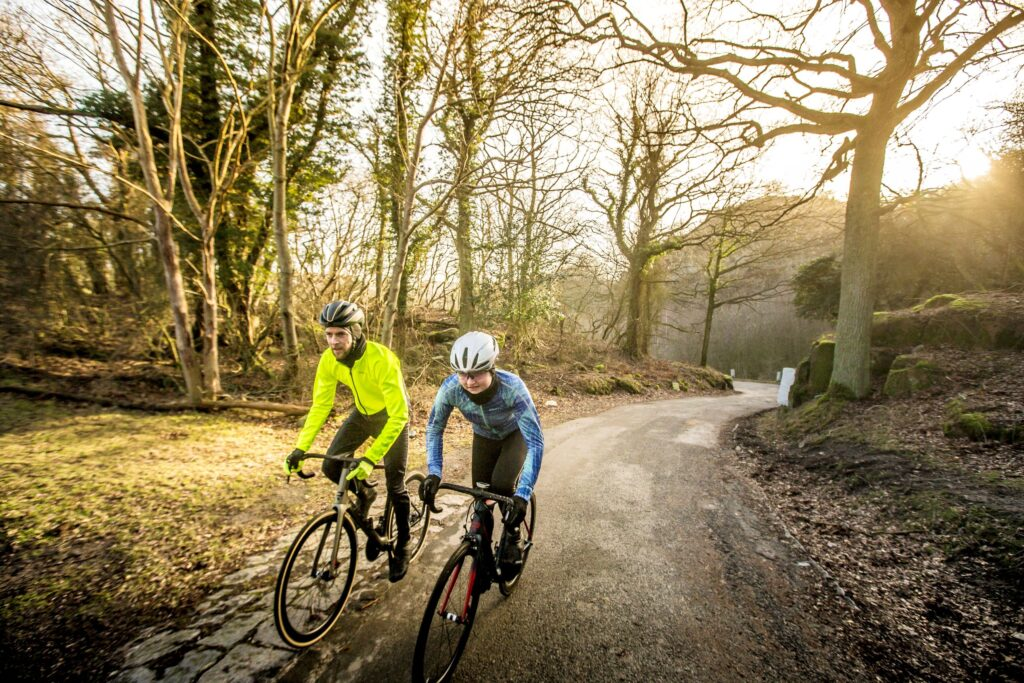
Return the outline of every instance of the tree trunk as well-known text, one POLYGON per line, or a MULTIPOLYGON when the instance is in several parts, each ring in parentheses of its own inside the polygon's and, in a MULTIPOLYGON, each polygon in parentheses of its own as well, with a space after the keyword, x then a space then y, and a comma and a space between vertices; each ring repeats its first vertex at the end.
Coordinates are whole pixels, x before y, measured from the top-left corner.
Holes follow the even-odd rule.
POLYGON ((457 190, 457 216, 455 236, 455 243, 458 261, 459 273, 459 287, 460 297, 458 323, 460 331, 467 332, 474 328, 476 320, 476 312, 474 284, 474 270, 472 256, 471 231, 471 197, 472 189, 468 182, 460 184, 457 190))
POLYGON ((387 243, 388 228, 390 224, 390 217, 391 213, 389 209, 390 203, 387 197, 387 192, 378 190, 381 203, 379 218, 379 227, 374 257, 375 298, 379 304, 383 304, 385 297, 384 283, 385 273, 385 254, 387 243))
POLYGON ((202 402, 202 388, 200 368, 195 355, 189 320, 188 309, 178 257, 177 248, 171 233, 170 219, 164 206, 154 202, 154 232, 157 240, 158 252, 163 267, 175 332, 175 342, 183 374, 188 400, 195 406, 202 402))
POLYGON ((708 269, 708 288, 700 360, 700 367, 707 367, 708 356, 713 319, 716 308, 716 299, 721 272, 722 252, 722 243, 719 241, 711 258, 708 269))
POLYGON ((273 188, 273 228, 277 253, 279 289, 279 304, 285 360, 285 378, 292 378, 297 373, 299 352, 293 308, 293 270, 290 250, 288 242, 287 207, 287 172, 288 124, 290 114, 291 96, 290 88, 286 86, 277 105, 271 112, 273 188))
POLYGON ((627 316, 625 344, 623 350, 630 358, 637 359, 645 357, 648 352, 650 327, 647 308, 648 286, 646 279, 648 262, 644 256, 635 255, 631 260, 627 278, 628 311, 627 316))
POLYGON ((383 313, 380 337, 382 344, 390 347, 393 342, 395 325, 396 325, 400 291, 408 252, 409 240, 405 230, 400 229, 397 238, 395 258, 389 280, 388 291, 383 313))
POLYGON ((213 398, 222 393, 221 381, 219 371, 217 290, 216 271, 216 257, 214 251, 214 239, 211 228, 207 225, 204 229, 204 234, 202 253, 202 295, 203 299, 202 356, 204 398, 213 398))
POLYGON ((840 301, 836 332, 835 361, 829 389, 843 395, 850 395, 857 398, 865 397, 870 391, 870 349, 874 302, 875 265, 878 247, 880 194, 886 147, 890 131, 875 127, 865 129, 858 137, 851 169, 851 179, 846 211, 840 301))
MULTIPOLYGON (((175 341, 189 402, 197 406, 202 400, 201 374, 194 351, 187 304, 176 244, 173 238, 169 195, 173 195, 174 170, 169 173, 171 190, 166 193, 160 181, 143 93, 133 70, 125 58, 112 2, 107 1, 103 6, 108 35, 120 74, 128 90, 136 134, 138 161, 150 197, 153 214, 153 230, 164 275, 175 331, 175 341)), ((173 121, 178 112, 171 112, 173 121)), ((172 164, 175 157, 172 153, 172 164)))

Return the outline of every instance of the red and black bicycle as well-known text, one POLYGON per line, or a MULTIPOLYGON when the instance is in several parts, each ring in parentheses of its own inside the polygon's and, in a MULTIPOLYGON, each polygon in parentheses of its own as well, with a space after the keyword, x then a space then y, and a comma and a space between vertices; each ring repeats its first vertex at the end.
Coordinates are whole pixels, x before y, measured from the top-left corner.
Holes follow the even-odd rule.
POLYGON ((503 596, 510 596, 521 579, 534 540, 536 509, 536 496, 531 497, 521 530, 521 537, 524 542, 521 564, 511 568, 495 560, 503 556, 506 534, 494 535, 493 507, 499 502, 509 511, 514 504, 511 498, 490 492, 483 488, 473 488, 442 482, 438 490, 449 490, 472 496, 474 500, 468 511, 465 536, 443 568, 429 599, 418 635, 413 664, 413 680, 435 683, 450 680, 468 641, 481 595, 496 582, 503 596))

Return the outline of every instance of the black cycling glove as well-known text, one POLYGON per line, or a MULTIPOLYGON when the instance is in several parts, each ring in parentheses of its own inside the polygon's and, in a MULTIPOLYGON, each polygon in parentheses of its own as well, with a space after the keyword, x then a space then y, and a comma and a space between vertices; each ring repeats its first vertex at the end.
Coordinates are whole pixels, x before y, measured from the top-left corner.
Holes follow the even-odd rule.
POLYGON ((295 449, 287 456, 284 464, 284 468, 287 475, 289 475, 300 470, 302 461, 305 456, 305 451, 299 449, 295 449))
POLYGON ((505 526, 509 528, 517 527, 525 518, 528 506, 528 501, 517 495, 513 497, 513 505, 511 509, 507 511, 507 515, 505 521, 505 526))
POLYGON ((441 480, 435 475, 428 475, 422 485, 420 492, 420 499, 432 508, 434 507, 436 494, 438 490, 441 480))

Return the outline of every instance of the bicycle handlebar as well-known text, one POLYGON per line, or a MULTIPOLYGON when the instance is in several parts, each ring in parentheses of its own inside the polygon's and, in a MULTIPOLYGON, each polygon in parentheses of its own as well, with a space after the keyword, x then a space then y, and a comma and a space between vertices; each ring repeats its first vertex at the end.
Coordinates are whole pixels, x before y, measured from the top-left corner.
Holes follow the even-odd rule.
MULTIPOLYGON (((301 460, 310 459, 315 459, 328 460, 338 462, 344 465, 354 465, 362 462, 362 458, 352 457, 351 453, 347 455, 333 455, 310 453, 306 453, 301 460)), ((315 477, 315 473, 307 473, 300 468, 296 473, 300 479, 307 479, 315 477)), ((384 469, 384 465, 380 464, 375 464, 373 469, 384 469)))
MULTIPOLYGON (((483 489, 463 486, 455 484, 441 482, 438 487, 438 490, 446 489, 472 496, 476 498, 483 498, 495 501, 510 506, 514 505, 512 498, 483 489)), ((442 512, 444 509, 435 505, 431 507, 431 511, 436 514, 442 512)))

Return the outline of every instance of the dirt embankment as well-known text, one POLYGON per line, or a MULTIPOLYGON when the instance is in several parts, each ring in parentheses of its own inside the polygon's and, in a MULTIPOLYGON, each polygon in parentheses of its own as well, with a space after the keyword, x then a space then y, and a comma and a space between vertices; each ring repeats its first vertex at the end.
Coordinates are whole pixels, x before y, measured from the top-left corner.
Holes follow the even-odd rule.
POLYGON ((879 372, 871 398, 850 403, 819 395, 793 410, 773 411, 742 422, 734 435, 736 449, 782 519, 846 596, 819 602, 823 615, 835 619, 840 642, 877 664, 876 673, 884 678, 950 680, 1024 680, 1024 433, 1024 355, 1013 340, 1024 339, 1024 308, 1016 295, 955 297, 882 317, 888 326, 876 339, 909 343, 886 350, 894 372, 914 371, 913 381, 895 381, 879 372), (901 356, 914 362, 892 363, 901 356))

